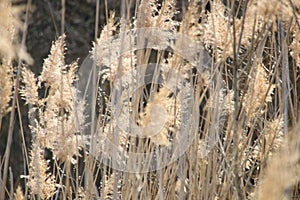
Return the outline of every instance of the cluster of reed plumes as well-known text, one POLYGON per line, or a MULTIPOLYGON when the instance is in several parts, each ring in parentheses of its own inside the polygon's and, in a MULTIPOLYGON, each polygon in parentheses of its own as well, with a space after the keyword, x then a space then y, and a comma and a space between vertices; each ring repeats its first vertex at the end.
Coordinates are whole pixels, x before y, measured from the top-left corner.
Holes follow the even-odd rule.
POLYGON ((121 18, 117 19, 114 12, 107 13, 107 23, 94 43, 90 53, 91 65, 78 67, 77 61, 70 64, 65 63, 66 39, 67 35, 63 34, 53 42, 49 55, 44 61, 42 73, 36 76, 30 69, 31 58, 26 52, 24 39, 20 45, 13 35, 21 29, 26 34, 26 28, 21 28, 18 7, 13 7, 9 1, 0 0, 0 76, 0 131, 2 117, 10 115, 12 121, 22 103, 28 107, 28 126, 32 135, 32 145, 24 148, 25 167, 21 178, 25 185, 14 185, 9 168, 9 162, 12 134, 24 134, 21 126, 20 133, 14 133, 10 125, 5 155, 0 160, 0 199, 205 199, 300 199, 299 183, 300 179, 298 122, 300 53, 300 0, 253 0, 229 1, 211 0, 201 1, 191 0, 186 8, 179 11, 175 0, 166 0, 162 2, 156 0, 122 1, 121 18), (130 12, 131 7, 136 9, 133 17, 130 12), (44 156, 51 151, 51 158, 44 156))

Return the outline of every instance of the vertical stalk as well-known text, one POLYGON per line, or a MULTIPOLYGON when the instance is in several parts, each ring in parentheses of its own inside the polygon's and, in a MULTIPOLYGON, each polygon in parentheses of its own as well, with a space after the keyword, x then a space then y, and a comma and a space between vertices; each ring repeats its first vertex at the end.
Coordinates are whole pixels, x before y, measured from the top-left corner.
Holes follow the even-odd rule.
POLYGON ((236 33, 235 20, 235 7, 234 9, 235 0, 231 1, 231 10, 233 33, 233 44, 232 42, 233 48, 233 84, 234 100, 233 129, 234 133, 233 142, 234 146, 233 157, 233 165, 234 183, 236 191, 236 198, 237 200, 241 200, 243 199, 243 195, 241 187, 241 183, 239 175, 239 151, 238 146, 240 141, 238 131, 239 125, 238 116, 239 106, 239 102, 238 79, 238 52, 236 47, 237 43, 236 33))
POLYGON ((2 124, 2 120, 3 116, 1 110, 0 113, 0 132, 1 130, 2 124))
MULTIPOLYGON (((71 167, 71 163, 69 158, 68 160, 67 158, 65 166, 66 174, 66 191, 67 189, 66 193, 67 197, 66 199, 72 199, 72 190, 70 182, 71 176, 69 175, 71 175, 70 171, 71 167)), ((77 191, 76 193, 78 193, 77 191)))
POLYGON ((61 10, 61 35, 63 35, 65 31, 65 6, 66 0, 61 0, 62 7, 61 10))
MULTIPOLYGON (((91 116, 90 137, 91 138, 89 150, 90 155, 95 155, 95 144, 96 146, 95 136, 97 128, 96 107, 96 103, 97 96, 98 86, 97 80, 98 80, 97 76, 98 76, 96 67, 97 67, 95 62, 93 60, 92 65, 92 87, 89 89, 92 90, 92 95, 91 116)), ((93 177, 94 169, 93 164, 94 160, 89 156, 87 156, 85 164, 86 173, 85 180, 85 187, 86 191, 90 194, 97 193, 97 191, 93 191, 94 189, 93 182, 93 177)), ((95 26, 94 36, 94 40, 97 41, 98 33, 99 18, 100 6, 100 1, 98 0, 96 2, 96 9, 95 22, 94 26, 95 26)), ((97 51, 97 45, 95 45, 95 51, 97 51)))
POLYGON ((282 21, 278 21, 279 25, 280 34, 279 36, 280 40, 279 44, 281 44, 282 45, 278 48, 281 49, 282 57, 282 87, 283 105, 283 109, 284 127, 284 133, 287 133, 288 131, 288 118, 289 94, 290 89, 289 82, 290 84, 289 70, 288 57, 288 53, 286 41, 283 27, 284 25, 282 21))

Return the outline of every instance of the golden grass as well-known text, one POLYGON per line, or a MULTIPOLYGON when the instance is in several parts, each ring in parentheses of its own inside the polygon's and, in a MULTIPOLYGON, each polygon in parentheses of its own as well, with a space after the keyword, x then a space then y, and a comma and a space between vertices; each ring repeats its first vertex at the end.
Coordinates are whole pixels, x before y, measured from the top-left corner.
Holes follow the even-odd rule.
MULTIPOLYGON (((70 64, 65 63, 66 40, 68 36, 63 34, 53 42, 48 56, 44 61, 42 73, 35 75, 25 64, 19 65, 21 82, 20 87, 14 71, 13 59, 17 58, 24 63, 32 63, 26 53, 16 53, 17 40, 13 40, 13 30, 19 30, 20 22, 14 7, 9 2, 2 0, 0 4, 0 41, 0 131, 3 116, 14 113, 12 97, 20 92, 22 100, 15 105, 25 104, 28 108, 29 127, 33 137, 29 154, 24 143, 24 157, 28 158, 24 172, 25 185, 18 185, 8 179, 8 156, 0 159, 0 199, 163 199, 299 199, 299 143, 298 128, 299 98, 300 38, 300 3, 296 0, 264 1, 201 1, 191 0, 188 7, 179 11, 174 0, 164 0, 161 4, 156 0, 142 0, 135 5, 136 14, 135 18, 129 13, 122 13, 119 20, 112 11, 90 53, 94 63, 89 68, 79 67, 76 61, 70 64), (93 70, 90 78, 80 76, 84 70, 93 70), (88 93, 81 89, 92 84, 88 93), (175 21, 178 14, 183 16, 181 21, 175 21), (39 95, 39 91, 44 91, 44 96, 39 95), (46 157, 47 152, 53 156, 46 157)), ((128 2, 121 1, 126 8, 128 2)))

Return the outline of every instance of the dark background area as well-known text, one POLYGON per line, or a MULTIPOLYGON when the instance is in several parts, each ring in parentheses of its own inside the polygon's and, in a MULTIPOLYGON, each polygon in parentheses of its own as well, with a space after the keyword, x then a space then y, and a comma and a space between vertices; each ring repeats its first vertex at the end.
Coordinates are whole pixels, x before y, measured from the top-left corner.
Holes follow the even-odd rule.
MULTIPOLYGON (((37 74, 41 71, 44 57, 45 59, 49 53, 49 52, 52 41, 56 40, 61 34, 61 1, 57 0, 56 1, 46 0, 35 0, 33 2, 34 8, 29 25, 29 29, 27 41, 27 47, 30 54, 36 60, 32 70, 37 74)), ((95 27, 96 5, 95 1, 79 0, 74 1, 66 1, 65 22, 66 45, 68 50, 66 52, 66 63, 70 63, 79 58, 79 64, 87 55, 92 46, 92 42, 95 38, 94 33, 95 27)), ((105 8, 104 1, 100 1, 99 30, 105 23, 105 8)), ((108 9, 118 11, 119 9, 118 0, 109 0, 108 9)))

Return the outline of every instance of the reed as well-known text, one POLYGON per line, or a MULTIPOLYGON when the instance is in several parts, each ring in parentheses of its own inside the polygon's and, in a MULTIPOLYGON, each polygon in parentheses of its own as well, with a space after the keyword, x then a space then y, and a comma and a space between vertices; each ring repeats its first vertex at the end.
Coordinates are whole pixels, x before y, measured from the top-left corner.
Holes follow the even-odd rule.
MULTIPOLYGON (((293 199, 299 198, 299 140, 297 135, 299 106, 300 34, 300 3, 296 0, 197 1, 190 0, 185 8, 179 8, 176 0, 163 0, 121 1, 121 18, 116 17, 117 13, 106 10, 106 24, 96 36, 86 61, 80 67, 77 62, 66 63, 66 40, 69 36, 64 33, 53 42, 40 74, 34 74, 31 70, 32 59, 25 51, 25 42, 19 41, 16 33, 25 33, 20 19, 22 8, 4 0, 0 0, 0 134, 6 134, 2 123, 4 116, 14 116, 14 109, 25 105, 28 109, 28 124, 32 137, 32 144, 28 148, 22 139, 25 164, 23 176, 24 184, 16 184, 9 176, 9 154, 0 157, 0 199, 293 199), (129 12, 132 5, 136 13, 129 12)), ((65 1, 62 0, 62 16, 61 31, 68 20, 65 16, 65 1)), ((99 0, 95 3, 99 12, 99 0)), ((20 127, 21 136, 25 127, 20 127)), ((10 126, 7 133, 13 133, 10 126)), ((8 139, 7 146, 11 147, 8 139)))

